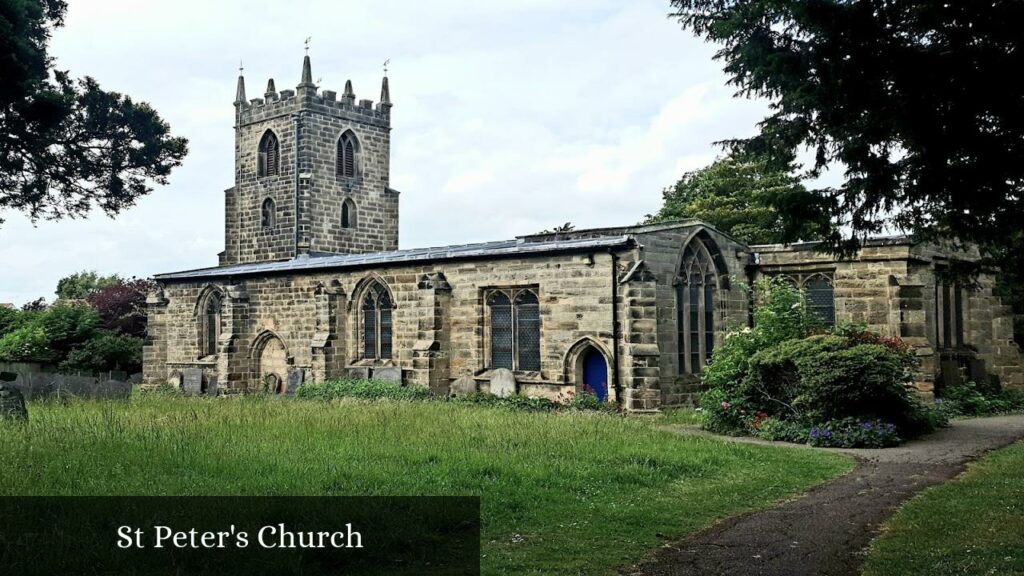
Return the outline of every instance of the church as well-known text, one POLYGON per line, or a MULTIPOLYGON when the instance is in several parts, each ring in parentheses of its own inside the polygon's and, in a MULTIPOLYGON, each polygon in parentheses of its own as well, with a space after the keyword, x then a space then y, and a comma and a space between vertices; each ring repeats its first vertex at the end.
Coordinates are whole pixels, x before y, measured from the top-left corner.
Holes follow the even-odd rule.
POLYGON ((425 387, 441 394, 496 390, 564 400, 584 390, 631 412, 693 402, 702 369, 728 330, 749 325, 752 305, 744 286, 765 276, 781 276, 806 292, 810 307, 827 324, 850 320, 911 344, 922 362, 914 386, 927 395, 939 381, 996 379, 1005 387, 1024 388, 1024 358, 1013 339, 1012 314, 993 292, 994 278, 984 276, 970 288, 944 279, 941 270, 955 260, 973 258, 970 253, 953 253, 901 236, 869 239, 856 257, 841 260, 816 249, 816 243, 749 246, 697 220, 526 235, 509 240, 428 248, 399 249, 399 192, 390 187, 391 94, 385 75, 378 102, 356 98, 349 81, 340 95, 313 84, 310 59, 306 55, 297 88, 277 90, 272 79, 261 98, 247 99, 244 78, 239 76, 235 104, 235 184, 225 191, 225 246, 216 267, 156 275, 158 287, 147 299, 149 334, 144 351, 144 382, 149 386, 168 384, 194 393, 227 394, 250 392, 291 393, 305 383, 340 378, 367 378, 425 387))

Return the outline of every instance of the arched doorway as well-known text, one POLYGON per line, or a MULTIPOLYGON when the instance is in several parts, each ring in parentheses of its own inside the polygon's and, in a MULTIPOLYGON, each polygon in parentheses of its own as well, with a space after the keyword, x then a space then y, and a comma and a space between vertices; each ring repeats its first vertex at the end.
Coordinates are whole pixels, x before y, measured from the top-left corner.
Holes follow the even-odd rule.
POLYGON ((258 367, 257 372, 259 389, 276 394, 284 393, 288 387, 286 377, 288 367, 287 358, 287 351, 282 341, 275 336, 269 338, 264 342, 258 358, 258 367))
POLYGON ((594 347, 590 347, 584 354, 582 360, 582 370, 581 385, 582 389, 595 395, 600 401, 604 402, 608 395, 608 367, 607 362, 603 354, 594 347))

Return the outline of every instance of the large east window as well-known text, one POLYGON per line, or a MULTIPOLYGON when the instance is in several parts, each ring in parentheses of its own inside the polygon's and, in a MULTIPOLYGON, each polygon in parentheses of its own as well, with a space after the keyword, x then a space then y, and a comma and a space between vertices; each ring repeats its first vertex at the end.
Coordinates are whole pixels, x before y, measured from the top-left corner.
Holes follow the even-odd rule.
POLYGON ((717 282, 717 272, 711 255, 705 244, 699 238, 689 243, 684 251, 683 259, 677 284, 677 322, 679 347, 678 351, 680 371, 691 374, 699 374, 710 359, 714 349, 715 309, 717 282))

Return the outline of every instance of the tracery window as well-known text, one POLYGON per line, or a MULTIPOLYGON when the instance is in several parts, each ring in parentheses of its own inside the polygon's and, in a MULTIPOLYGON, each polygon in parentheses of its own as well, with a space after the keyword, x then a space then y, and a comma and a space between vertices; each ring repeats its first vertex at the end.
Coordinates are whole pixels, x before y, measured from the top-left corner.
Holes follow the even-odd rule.
POLYGON ((271 198, 266 198, 263 202, 261 208, 261 224, 264 229, 272 229, 276 227, 276 206, 274 202, 271 198))
POLYGON ((490 367, 522 371, 540 371, 540 334, 541 324, 539 312, 539 300, 534 290, 530 289, 493 290, 487 297, 490 323, 490 367))
POLYGON ((258 157, 258 177, 278 175, 280 164, 280 146, 276 135, 271 130, 267 130, 262 137, 259 144, 258 157))
POLYGON ((392 322, 393 304, 387 291, 380 283, 376 283, 367 290, 362 303, 363 325, 363 359, 392 359, 393 347, 393 331, 392 322))
POLYGON ((356 176, 358 164, 357 159, 357 155, 359 151, 359 146, 354 133, 350 129, 340 136, 337 147, 336 168, 336 175, 340 177, 352 178, 356 176))
POLYGON ((793 272, 774 276, 785 282, 804 293, 808 311, 813 315, 826 327, 834 326, 836 319, 836 311, 834 289, 834 278, 832 272, 793 272))
POLYGON ((698 238, 689 243, 684 251, 677 287, 677 308, 678 350, 680 371, 691 374, 699 374, 710 359, 714 350, 715 310, 716 292, 718 285, 716 268, 707 247, 698 238))

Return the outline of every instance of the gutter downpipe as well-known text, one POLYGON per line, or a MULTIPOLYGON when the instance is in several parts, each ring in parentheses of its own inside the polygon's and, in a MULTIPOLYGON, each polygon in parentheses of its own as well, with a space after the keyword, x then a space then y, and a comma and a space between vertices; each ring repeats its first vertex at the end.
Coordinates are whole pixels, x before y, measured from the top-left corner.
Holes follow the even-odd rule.
POLYGON ((609 248, 608 252, 611 258, 611 281, 612 311, 612 333, 613 337, 612 358, 612 384, 615 391, 616 403, 621 410, 623 404, 623 400, 621 390, 619 351, 621 335, 619 324, 618 296, 619 292, 618 287, 618 276, 617 274, 619 259, 618 255, 614 252, 614 248, 609 248))

